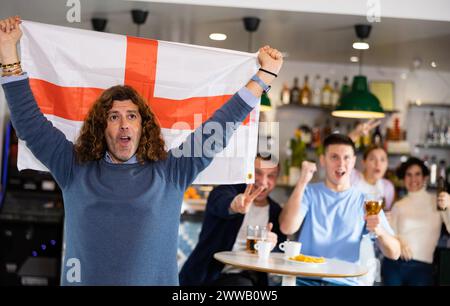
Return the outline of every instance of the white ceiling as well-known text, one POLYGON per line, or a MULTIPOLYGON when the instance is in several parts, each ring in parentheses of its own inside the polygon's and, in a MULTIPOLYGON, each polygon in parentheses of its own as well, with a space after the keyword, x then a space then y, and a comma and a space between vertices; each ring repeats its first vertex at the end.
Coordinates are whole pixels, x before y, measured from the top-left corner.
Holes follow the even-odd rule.
MULTIPOLYGON (((108 18, 107 32, 135 35, 137 27, 132 23, 130 10, 135 8, 149 10, 149 16, 145 25, 140 28, 141 36, 150 38, 247 51, 249 35, 244 29, 242 20, 243 16, 255 16, 261 19, 260 27, 253 37, 253 52, 258 46, 269 44, 289 54, 289 60, 349 63, 349 56, 358 54, 350 47, 355 37, 353 25, 357 23, 368 23, 365 16, 278 10, 264 10, 251 8, 160 3, 142 1, 102 0, 81 0, 81 23, 69 23, 66 19, 66 14, 69 9, 66 5, 67 0, 0 0, 0 18, 18 14, 24 19, 47 23, 88 29, 91 28, 90 19, 94 16, 108 18), (210 41, 208 37, 211 32, 221 32, 228 35, 228 40, 221 42, 210 41)), ((374 23, 369 41, 371 48, 364 53, 364 64, 394 67, 410 67, 414 58, 421 58, 426 69, 431 61, 436 61, 440 70, 450 71, 450 22, 419 19, 395 18, 388 18, 381 14, 381 22, 374 23)), ((450 20, 450 10, 448 16, 440 14, 438 20, 450 20)))

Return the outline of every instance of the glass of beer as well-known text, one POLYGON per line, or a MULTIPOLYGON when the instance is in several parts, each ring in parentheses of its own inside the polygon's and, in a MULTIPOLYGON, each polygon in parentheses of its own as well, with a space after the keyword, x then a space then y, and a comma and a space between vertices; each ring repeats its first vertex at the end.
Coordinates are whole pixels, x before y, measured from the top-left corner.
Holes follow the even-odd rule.
MULTIPOLYGON (((377 194, 366 194, 365 196, 364 203, 366 214, 367 216, 372 215, 378 215, 382 209, 384 205, 383 197, 377 194)), ((370 237, 375 240, 376 236, 374 233, 369 233, 370 237)))
POLYGON ((255 245, 258 241, 262 240, 263 241, 267 239, 267 237, 268 231, 266 226, 254 225, 249 225, 248 224, 247 229, 246 250, 251 253, 256 253, 255 245))
POLYGON ((377 195, 370 194, 365 196, 365 202, 364 200, 366 215, 375 215, 379 214, 379 213, 383 207, 383 198, 377 195))

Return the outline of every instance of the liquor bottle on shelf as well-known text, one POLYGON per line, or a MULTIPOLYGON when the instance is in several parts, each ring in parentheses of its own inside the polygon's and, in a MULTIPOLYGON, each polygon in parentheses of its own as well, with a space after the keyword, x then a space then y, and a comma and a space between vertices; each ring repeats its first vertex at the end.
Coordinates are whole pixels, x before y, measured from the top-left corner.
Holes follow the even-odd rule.
POLYGON ((429 157, 430 156, 426 155, 421 159, 424 161, 424 165, 428 168, 430 168, 429 157))
POLYGON ((336 81, 335 80, 333 91, 331 95, 331 104, 332 106, 336 106, 338 103, 340 95, 339 87, 339 83, 336 81))
POLYGON ((319 106, 320 106, 321 102, 321 96, 320 79, 321 79, 320 75, 316 75, 315 78, 313 85, 312 96, 312 105, 319 106))
POLYGON ((367 133, 361 136, 361 142, 360 147, 361 145, 361 150, 363 151, 371 145, 371 137, 369 133, 367 133))
POLYGON ((330 119, 326 119, 325 125, 323 129, 322 136, 324 140, 328 135, 330 135, 332 132, 331 126, 330 122, 330 119))
POLYGON ((352 127, 350 123, 349 122, 346 126, 346 135, 349 135, 351 133, 352 129, 352 127))
POLYGON ((308 83, 308 75, 306 75, 304 79, 304 83, 302 89, 301 87, 300 96, 300 104, 305 105, 309 105, 311 102, 311 90, 308 83))
POLYGON ((450 164, 446 169, 446 182, 447 190, 449 190, 450 186, 450 164))
MULTIPOLYGON (((446 178, 446 165, 444 160, 441 160, 439 163, 438 177, 437 180, 437 195, 438 197, 441 192, 447 192, 447 188, 446 183, 447 179, 446 178)), ((444 210, 438 206, 437 207, 438 210, 444 210)))
POLYGON ((287 184, 289 179, 289 174, 290 162, 290 158, 288 157, 284 160, 283 169, 284 167, 283 172, 282 183, 285 184, 287 184))
POLYGON ((450 147, 450 112, 447 113, 446 125, 447 129, 445 133, 446 137, 446 145, 449 145, 450 147))
POLYGON ((437 183, 438 168, 436 158, 437 157, 433 156, 431 158, 430 165, 430 169, 429 186, 432 187, 436 187, 437 183))
POLYGON ((377 126, 372 136, 372 144, 379 146, 382 146, 383 142, 382 134, 381 133, 380 128, 381 127, 377 126))
MULTIPOLYGON (((354 143, 355 143, 355 147, 358 152, 361 148, 361 139, 362 138, 358 137, 357 138, 354 143)), ((359 120, 356 120, 354 124, 354 129, 360 124, 359 120)))
POLYGON ((371 145, 371 137, 370 133, 361 133, 361 135, 359 138, 359 149, 362 153, 363 152, 371 145))
POLYGON ((336 120, 335 123, 335 124, 333 128, 332 133, 339 133, 343 132, 341 130, 340 122, 336 120))
POLYGON ((436 140, 435 135, 436 137, 436 131, 437 127, 433 111, 430 111, 428 118, 427 125, 425 141, 425 144, 430 145, 431 145, 435 144, 436 140))
POLYGON ((312 129, 312 148, 316 149, 320 147, 321 143, 321 136, 319 124, 318 125, 317 121, 312 129))
POLYGON ((299 128, 301 132, 301 138, 307 147, 311 147, 312 139, 312 132, 310 127, 306 125, 301 125, 299 128))
POLYGON ((290 172, 292 156, 292 152, 291 145, 292 139, 291 139, 286 142, 285 149, 286 158, 284 162, 284 173, 283 182, 285 183, 289 183, 290 172))
POLYGON ((329 79, 327 77, 325 80, 325 84, 322 89, 321 94, 321 103, 323 106, 327 106, 331 105, 331 100, 332 88, 329 83, 329 79))
POLYGON ((395 118, 394 119, 394 126, 393 131, 392 140, 396 141, 403 140, 402 133, 400 126, 400 121, 398 117, 397 117, 395 118))
POLYGON ((290 91, 290 98, 289 100, 290 104, 298 104, 300 93, 300 89, 298 86, 298 78, 294 78, 294 82, 293 86, 290 91))
POLYGON ((284 105, 289 104, 290 100, 290 90, 288 84, 286 82, 282 84, 284 85, 283 86, 280 95, 280 101, 282 105, 284 105))
POLYGON ((346 76, 344 76, 343 81, 343 83, 341 87, 340 94, 340 98, 341 98, 350 92, 350 86, 348 84, 348 77, 346 76))
POLYGON ((439 130, 439 145, 443 146, 447 144, 447 140, 448 134, 447 136, 448 130, 448 120, 444 114, 442 114, 440 119, 439 130))

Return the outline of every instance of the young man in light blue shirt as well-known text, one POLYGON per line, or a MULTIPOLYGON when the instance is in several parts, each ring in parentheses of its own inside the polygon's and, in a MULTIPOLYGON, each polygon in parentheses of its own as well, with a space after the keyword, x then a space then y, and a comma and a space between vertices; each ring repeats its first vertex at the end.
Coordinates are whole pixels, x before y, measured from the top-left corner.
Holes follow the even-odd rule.
MULTIPOLYGON (((289 235, 298 231, 302 225, 298 241, 302 242, 302 254, 338 259, 358 264, 360 245, 363 236, 369 232, 374 233, 381 250, 386 257, 396 260, 400 254, 400 245, 387 221, 383 212, 377 215, 366 216, 364 209, 364 195, 359 191, 351 186, 350 175, 355 165, 356 160, 354 143, 349 137, 341 134, 332 134, 324 140, 324 153, 320 158, 320 162, 326 173, 326 177, 324 182, 309 184, 316 169, 316 164, 304 160, 300 177, 293 192, 283 210, 280 216, 280 229, 284 234, 289 235)), ((327 278, 317 279, 297 278, 297 285, 358 285, 358 278, 327 278)))

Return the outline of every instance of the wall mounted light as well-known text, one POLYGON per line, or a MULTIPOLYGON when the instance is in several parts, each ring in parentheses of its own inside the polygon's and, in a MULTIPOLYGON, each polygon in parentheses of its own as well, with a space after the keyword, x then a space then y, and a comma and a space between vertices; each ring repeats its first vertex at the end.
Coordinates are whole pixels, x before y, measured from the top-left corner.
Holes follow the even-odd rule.
POLYGON ((227 35, 222 33, 211 33, 209 36, 210 39, 213 40, 218 41, 222 41, 227 39, 227 35))

